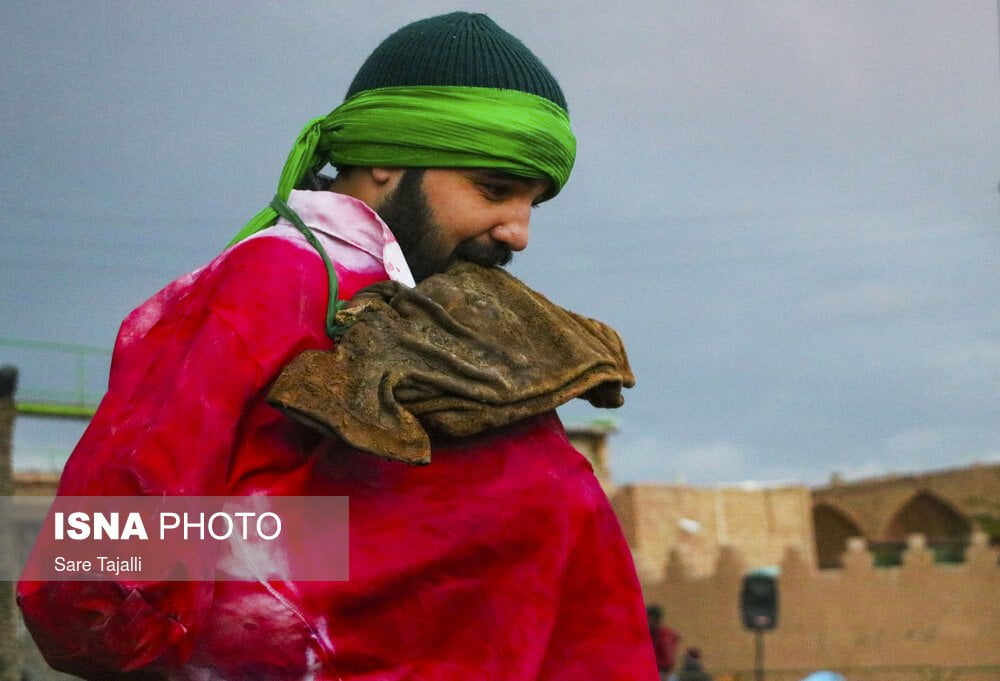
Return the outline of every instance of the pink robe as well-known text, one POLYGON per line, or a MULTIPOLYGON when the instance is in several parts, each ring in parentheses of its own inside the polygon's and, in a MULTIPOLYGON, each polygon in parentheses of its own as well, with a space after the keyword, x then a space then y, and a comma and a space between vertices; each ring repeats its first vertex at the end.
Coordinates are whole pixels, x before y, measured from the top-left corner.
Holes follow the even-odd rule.
MULTIPOLYGON (((357 681, 436 680, 656 680, 658 675, 632 559, 616 519, 587 461, 570 444, 554 412, 471 438, 435 441, 431 465, 418 468, 360 453, 293 422, 265 403, 266 390, 280 368, 303 350, 331 348, 323 323, 327 300, 327 275, 319 256, 284 222, 227 250, 207 266, 167 286, 124 320, 115 348, 108 393, 65 468, 58 491, 63 495, 344 495, 350 503, 350 579, 346 582, 20 582, 17 597, 30 631, 52 667, 90 679, 159 678, 199 680, 301 679, 357 681)), ((296 192, 289 203, 316 232, 337 264, 341 299, 400 270, 391 235, 374 213, 354 199, 330 193, 296 192)))

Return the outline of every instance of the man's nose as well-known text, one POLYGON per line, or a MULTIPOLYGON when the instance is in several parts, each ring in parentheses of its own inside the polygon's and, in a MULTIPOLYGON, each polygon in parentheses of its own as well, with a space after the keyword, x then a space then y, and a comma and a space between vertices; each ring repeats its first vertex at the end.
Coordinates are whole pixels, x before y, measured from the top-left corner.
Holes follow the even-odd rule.
POLYGON ((493 239, 504 244, 513 251, 522 251, 527 247, 529 239, 529 228, 531 213, 531 203, 528 201, 511 206, 503 218, 490 232, 493 239))

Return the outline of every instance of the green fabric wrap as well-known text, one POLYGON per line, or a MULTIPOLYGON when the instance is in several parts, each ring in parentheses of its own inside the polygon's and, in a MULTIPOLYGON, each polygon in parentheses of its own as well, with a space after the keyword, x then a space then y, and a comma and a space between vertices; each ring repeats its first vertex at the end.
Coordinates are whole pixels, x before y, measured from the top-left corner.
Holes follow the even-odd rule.
MULTIPOLYGON (((277 196, 285 201, 310 170, 319 170, 329 162, 335 165, 448 168, 489 168, 524 177, 550 180, 553 186, 546 199, 558 193, 568 180, 575 157, 576 145, 566 110, 546 98, 521 91, 467 86, 394 86, 363 91, 353 96, 325 117, 315 118, 302 129, 287 160, 279 182, 277 196)), ((230 243, 234 243, 275 223, 278 214, 270 206, 253 218, 230 243)))
POLYGON ((333 112, 320 126, 324 129, 318 150, 338 164, 372 166, 490 168, 520 176, 552 180, 556 193, 564 186, 570 174, 575 156, 575 139, 571 132, 567 113, 557 105, 539 96, 519 91, 459 86, 401 86, 366 91, 354 96, 333 112))

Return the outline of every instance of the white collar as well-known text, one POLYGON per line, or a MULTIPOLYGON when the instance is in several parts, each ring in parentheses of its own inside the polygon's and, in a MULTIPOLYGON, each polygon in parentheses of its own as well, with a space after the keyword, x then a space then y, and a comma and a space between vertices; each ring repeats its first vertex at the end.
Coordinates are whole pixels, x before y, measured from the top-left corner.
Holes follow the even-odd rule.
MULTIPOLYGON (((333 261, 347 265, 349 260, 363 252, 382 265, 390 279, 411 287, 415 285, 412 275, 397 241, 388 227, 376 213, 363 202, 353 197, 329 191, 293 190, 287 203, 313 231, 333 261)), ((285 218, 280 218, 275 226, 295 229, 285 218)))

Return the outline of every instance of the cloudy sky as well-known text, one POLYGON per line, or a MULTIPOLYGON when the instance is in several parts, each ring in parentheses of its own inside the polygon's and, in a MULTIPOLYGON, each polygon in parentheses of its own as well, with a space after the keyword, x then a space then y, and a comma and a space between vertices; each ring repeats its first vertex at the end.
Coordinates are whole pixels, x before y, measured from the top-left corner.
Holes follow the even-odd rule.
MULTIPOLYGON (((120 319, 169 280, 210 260, 244 222, 270 199, 292 140, 305 121, 336 107, 359 65, 381 39, 408 21, 456 9, 485 12, 531 47, 558 77, 566 93, 580 148, 574 175, 561 196, 534 213, 532 244, 511 266, 514 273, 561 305, 613 324, 625 339, 638 381, 623 409, 610 414, 575 405, 562 412, 567 423, 613 415, 620 428, 611 443, 616 480, 718 484, 744 480, 824 482, 834 470, 851 477, 1000 461, 1000 51, 995 0, 731 2, 472 2, 35 2, 5 3, 0 106, 0 200, 5 216, 0 252, 0 337, 111 348, 120 319)), ((12 346, 0 343, 0 361, 21 367, 21 396, 74 388, 77 368, 71 357, 12 346)), ((21 418, 14 447, 18 466, 60 461, 79 433, 79 425, 21 418)), ((88 389, 99 392, 107 360, 100 354, 86 361, 88 389)))

